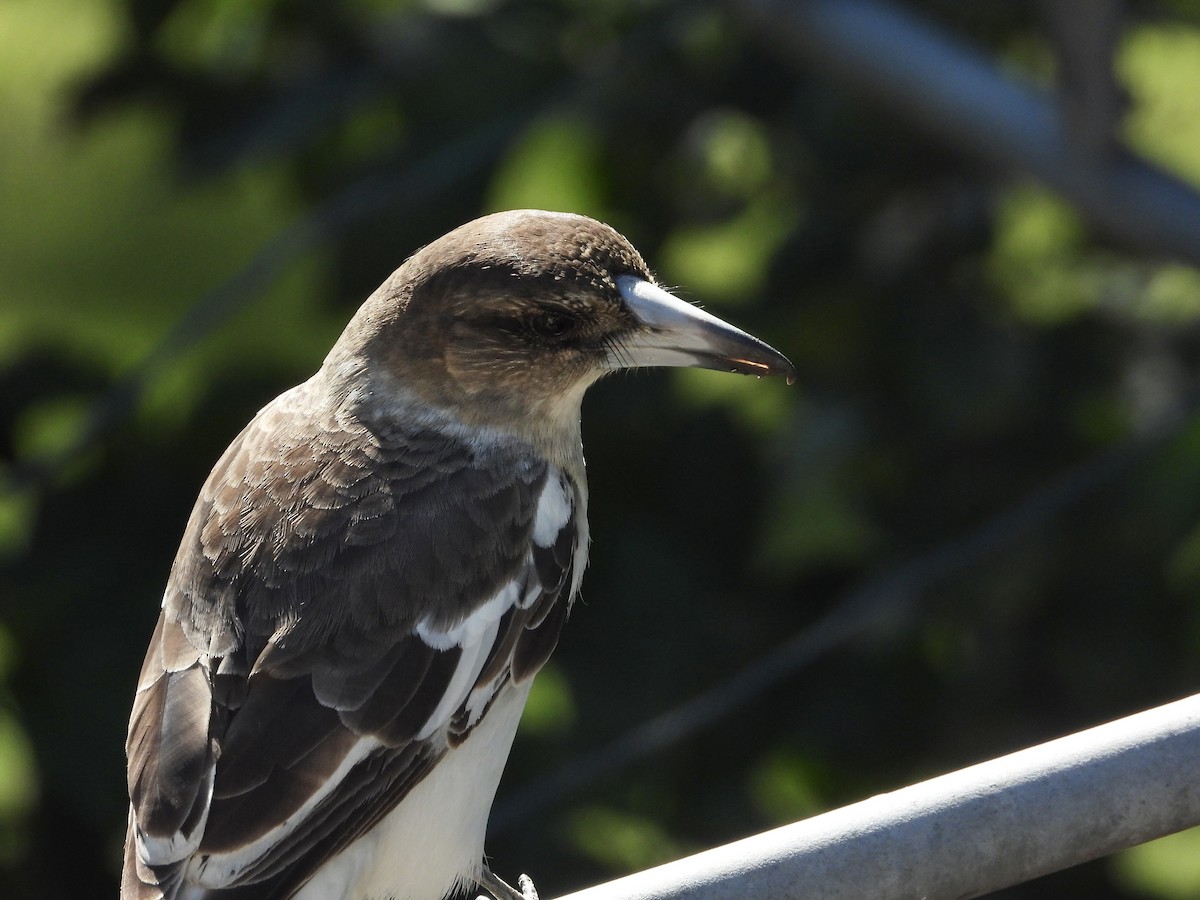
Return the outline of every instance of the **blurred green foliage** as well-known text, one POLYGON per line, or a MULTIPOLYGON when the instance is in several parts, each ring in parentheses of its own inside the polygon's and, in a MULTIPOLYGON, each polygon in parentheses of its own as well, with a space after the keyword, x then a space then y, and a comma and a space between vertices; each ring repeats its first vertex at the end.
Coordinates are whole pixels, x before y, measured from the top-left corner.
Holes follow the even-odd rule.
POLYGON ((1115 859, 1115 868, 1118 881, 1126 885, 1138 896, 1148 896, 1174 900, 1191 900, 1197 896, 1197 886, 1200 882, 1200 828, 1191 830, 1131 849, 1115 859))
MULTIPOLYGON (((854 587, 959 537, 1049 482, 1193 402, 1200 347, 1200 273, 1113 245, 1045 188, 981 168, 816 74, 804 78, 764 50, 724 5, 682 3, 468 0, 321 4, 297 0, 11 0, 0 11, 0 394, 0 510, 0 897, 113 897, 124 823, 123 737, 129 697, 178 538, 200 482, 225 445, 264 401, 312 372, 358 302, 412 250, 474 214, 534 205, 593 214, 623 229, 670 284, 788 352, 802 374, 797 387, 701 372, 642 374, 602 383, 586 403, 594 546, 583 595, 553 666, 538 680, 501 796, 736 672, 830 610, 854 587), (133 408, 46 482, 30 481, 30 466, 75 444, 112 382, 148 356, 178 320, 222 284, 236 306, 208 338, 169 357, 133 408), (303 215, 318 238, 284 259, 267 290, 238 291, 237 275, 303 215), (437 191, 388 194, 382 186, 349 218, 328 211, 359 184, 422 164, 436 175, 437 191)), ((489 850, 500 873, 533 872, 545 896, 857 799, 1194 691, 1200 674, 1200 426, 1193 418, 1161 452, 916 598, 897 597, 893 616, 712 729, 492 839, 489 850)), ((1176 3, 1173 16, 1130 24, 1115 64, 1132 103, 1123 134, 1134 149, 1200 182, 1200 17, 1176 3)), ((1006 897, 1200 897, 1194 833, 1007 891, 1006 897)), ((1048 84, 1054 65, 1034 12, 1023 4, 970 5, 975 14, 932 0, 921 5, 1012 70, 1048 84)))

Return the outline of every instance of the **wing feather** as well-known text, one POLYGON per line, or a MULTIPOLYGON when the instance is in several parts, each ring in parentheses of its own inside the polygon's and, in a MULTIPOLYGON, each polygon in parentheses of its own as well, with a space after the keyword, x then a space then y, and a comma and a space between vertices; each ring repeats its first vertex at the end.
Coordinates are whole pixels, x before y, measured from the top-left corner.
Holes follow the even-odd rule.
POLYGON ((178 629, 160 620, 147 657, 157 659, 159 666, 157 679, 144 670, 132 712, 126 750, 129 760, 129 792, 134 808, 139 810, 140 841, 147 864, 157 865, 176 862, 194 850, 200 839, 199 830, 209 799, 213 753, 210 741, 211 695, 206 671, 193 652, 191 665, 182 667, 176 639, 178 629))
POLYGON ((485 452, 428 429, 375 431, 313 412, 303 386, 268 406, 231 446, 207 480, 185 534, 139 684, 129 735, 131 830, 122 897, 176 895, 181 878, 214 888, 260 885, 254 896, 288 898, 328 859, 386 816, 449 750, 468 736, 500 693, 535 673, 552 650, 569 608, 585 527, 578 485, 521 446, 498 446, 485 452))

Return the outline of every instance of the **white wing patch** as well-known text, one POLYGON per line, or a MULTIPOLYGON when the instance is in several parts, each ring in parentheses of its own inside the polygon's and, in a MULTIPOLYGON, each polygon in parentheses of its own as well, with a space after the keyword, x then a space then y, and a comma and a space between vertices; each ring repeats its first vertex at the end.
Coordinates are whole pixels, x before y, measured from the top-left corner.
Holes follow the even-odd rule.
POLYGON ((504 585, 497 593, 467 616, 448 628, 440 628, 433 624, 431 617, 427 617, 417 624, 415 632, 425 643, 437 650, 444 651, 456 646, 465 648, 479 642, 489 629, 493 630, 505 612, 520 599, 521 579, 513 579, 504 585))
MULTIPOLYGON (((415 738, 423 742, 448 725, 451 718, 466 699, 481 671, 496 637, 500 618, 514 601, 510 599, 495 616, 485 623, 476 622, 475 627, 467 631, 461 644, 462 652, 454 672, 437 707, 415 738)), ((511 582, 496 597, 484 606, 490 606, 502 595, 516 596, 511 582)), ((478 611, 469 618, 478 617, 478 611)))
MULTIPOLYGON (((466 705, 470 728, 475 726, 483 716, 504 679, 503 671, 487 684, 475 685, 498 637, 501 622, 512 607, 527 609, 543 594, 531 547, 520 570, 488 599, 464 618, 447 626, 427 617, 418 623, 413 632, 430 647, 442 652, 458 649, 460 653, 453 675, 443 683, 443 696, 416 736, 415 741, 443 740, 455 713, 466 705)), ((189 861, 185 880, 211 889, 237 885, 247 869, 251 868, 312 814, 318 805, 333 793, 354 767, 384 747, 376 738, 361 737, 322 785, 318 786, 300 809, 256 840, 229 853, 193 856, 189 861)), ((532 540, 540 549, 553 546, 575 512, 576 494, 566 474, 552 467, 538 499, 532 527, 532 540)), ((586 533, 580 525, 583 548, 577 548, 577 565, 581 551, 586 556, 586 533)), ((181 847, 154 848, 177 856, 181 847)), ((185 856, 196 847, 183 847, 185 856)), ((520 689, 522 701, 528 685, 520 689)))
MULTIPOLYGON (((457 710, 465 704, 467 710, 469 727, 474 727, 487 709, 502 677, 502 673, 486 685, 474 686, 496 638, 501 619, 514 606, 527 610, 541 595, 543 588, 533 573, 535 566, 532 548, 526 557, 522 571, 491 598, 462 620, 449 628, 436 628, 428 618, 417 625, 416 632, 430 646, 443 651, 455 646, 462 648, 462 655, 453 677, 438 707, 419 733, 418 740, 426 739, 448 723, 457 710)), ((574 492, 566 474, 552 467, 538 500, 532 530, 533 541, 540 547, 551 547, 572 516, 574 492)))
POLYGON ((541 547, 549 547, 553 545, 562 529, 570 518, 573 507, 573 491, 564 473, 556 469, 551 469, 545 486, 539 498, 533 529, 533 539, 541 547))

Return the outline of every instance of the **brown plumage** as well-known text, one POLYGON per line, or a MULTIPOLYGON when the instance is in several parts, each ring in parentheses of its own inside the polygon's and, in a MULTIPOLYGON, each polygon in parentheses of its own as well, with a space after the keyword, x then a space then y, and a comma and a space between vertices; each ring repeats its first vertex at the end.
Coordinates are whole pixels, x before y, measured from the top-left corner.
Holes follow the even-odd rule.
POLYGON ((127 744, 131 807, 122 898, 383 898, 434 900, 479 876, 485 818, 530 680, 552 652, 581 578, 588 538, 578 405, 586 387, 607 370, 632 365, 699 365, 767 374, 791 368, 776 351, 655 289, 642 257, 614 230, 585 217, 522 210, 475 220, 416 253, 365 302, 314 377, 271 402, 233 442, 203 486, 172 569, 136 695, 127 744))

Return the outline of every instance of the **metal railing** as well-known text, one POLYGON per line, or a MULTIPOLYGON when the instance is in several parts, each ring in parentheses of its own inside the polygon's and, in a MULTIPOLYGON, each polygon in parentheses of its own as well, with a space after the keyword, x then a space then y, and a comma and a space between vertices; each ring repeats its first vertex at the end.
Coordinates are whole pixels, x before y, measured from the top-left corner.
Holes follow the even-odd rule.
POLYGON ((1200 695, 1196 695, 598 886, 568 895, 559 900, 844 900, 947 900, 979 896, 1200 824, 1200 695))

